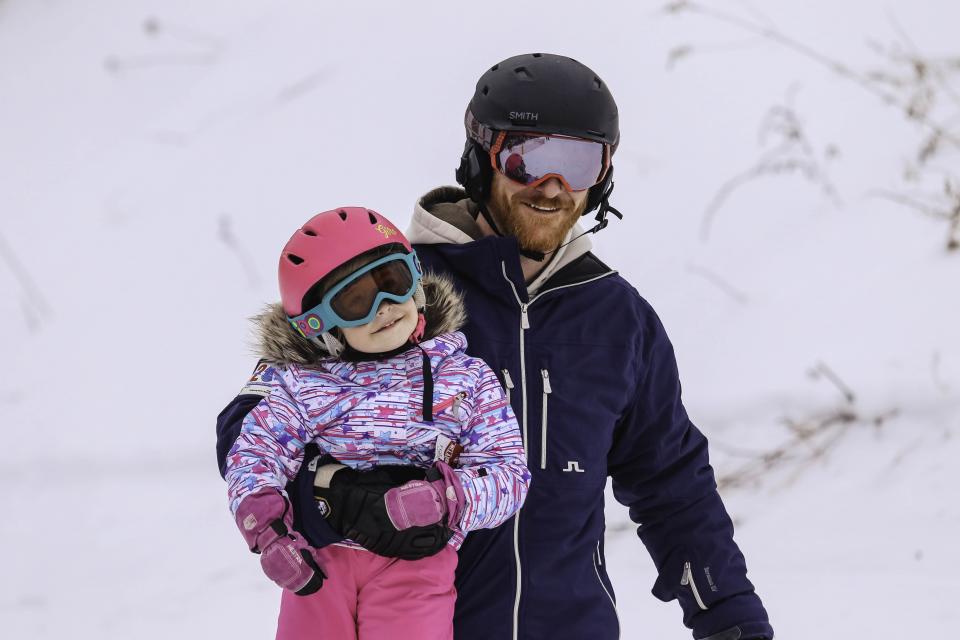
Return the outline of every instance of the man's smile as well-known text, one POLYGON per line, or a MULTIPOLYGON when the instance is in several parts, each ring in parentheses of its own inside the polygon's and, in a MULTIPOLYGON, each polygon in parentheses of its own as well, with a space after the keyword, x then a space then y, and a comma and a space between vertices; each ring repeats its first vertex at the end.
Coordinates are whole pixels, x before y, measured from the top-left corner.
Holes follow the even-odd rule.
POLYGON ((551 213, 559 211, 561 207, 551 206, 538 205, 528 202, 521 203, 532 209, 538 212, 545 213, 551 213))

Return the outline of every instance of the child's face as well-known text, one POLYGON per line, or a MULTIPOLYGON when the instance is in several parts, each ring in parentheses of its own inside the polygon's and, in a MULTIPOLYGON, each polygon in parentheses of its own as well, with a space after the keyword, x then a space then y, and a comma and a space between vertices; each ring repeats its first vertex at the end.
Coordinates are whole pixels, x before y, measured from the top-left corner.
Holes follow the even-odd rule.
POLYGON ((415 302, 412 298, 401 304, 384 301, 380 306, 374 319, 364 325, 342 329, 345 338, 351 347, 361 352, 368 353, 376 353, 394 350, 407 342, 417 325, 418 319, 418 314, 415 302))

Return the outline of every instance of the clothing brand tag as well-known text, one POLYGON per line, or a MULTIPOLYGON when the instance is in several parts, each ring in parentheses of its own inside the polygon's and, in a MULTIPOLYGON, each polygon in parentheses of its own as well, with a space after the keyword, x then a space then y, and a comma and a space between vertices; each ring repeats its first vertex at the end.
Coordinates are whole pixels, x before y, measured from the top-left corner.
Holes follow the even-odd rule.
POLYGON ((453 467, 458 462, 459 456, 463 449, 461 445, 453 441, 441 434, 437 438, 434 461, 442 461, 453 467))
POLYGON ((273 381, 279 375, 271 362, 262 359, 258 363, 251 377, 241 390, 239 395, 251 394, 265 397, 269 396, 274 386, 273 381))

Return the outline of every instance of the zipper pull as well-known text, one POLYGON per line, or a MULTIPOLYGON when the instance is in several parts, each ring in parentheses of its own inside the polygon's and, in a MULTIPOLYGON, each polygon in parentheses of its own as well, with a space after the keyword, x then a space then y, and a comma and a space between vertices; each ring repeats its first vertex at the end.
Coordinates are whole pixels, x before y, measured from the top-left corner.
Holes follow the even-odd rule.
POLYGON ((684 565, 683 575, 680 582, 681 586, 689 586, 696 601, 696 602, 700 609, 706 611, 708 608, 702 599, 693 577, 691 564, 688 560, 684 565))
POLYGON ((552 391, 549 379, 549 372, 545 369, 541 369, 541 371, 543 382, 543 390, 545 394, 551 394, 552 391))
POLYGON ((502 372, 505 386, 508 391, 513 389, 515 385, 514 384, 508 370, 506 369, 502 369, 502 372))
POLYGON ((530 328, 530 324, 527 309, 529 303, 522 303, 521 306, 521 328, 525 330, 530 328))
POLYGON ((452 413, 455 419, 459 420, 459 415, 460 407, 461 403, 465 398, 467 394, 464 392, 460 392, 456 396, 452 405, 452 413))

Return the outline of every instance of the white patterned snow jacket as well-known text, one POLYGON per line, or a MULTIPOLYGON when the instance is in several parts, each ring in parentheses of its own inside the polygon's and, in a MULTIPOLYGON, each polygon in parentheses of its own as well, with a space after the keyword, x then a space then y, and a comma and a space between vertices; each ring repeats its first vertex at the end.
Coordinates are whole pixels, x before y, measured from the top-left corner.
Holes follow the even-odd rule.
POLYGON ((345 362, 314 351, 319 348, 294 333, 278 304, 257 319, 261 329, 261 349, 271 362, 260 364, 253 381, 265 396, 243 421, 242 430, 227 457, 226 477, 231 510, 235 513, 242 498, 267 486, 282 489, 295 477, 302 463, 305 444, 313 442, 344 465, 363 470, 380 465, 411 465, 427 469, 434 463, 436 449, 451 442, 463 447, 454 471, 461 482, 467 500, 451 543, 458 548, 469 530, 496 527, 514 514, 524 501, 530 479, 518 424, 496 376, 482 360, 465 355, 466 339, 458 330, 432 336, 436 330, 462 325, 462 301, 447 280, 425 277, 424 286, 427 296, 427 338, 419 344, 429 357, 433 376, 433 422, 423 421, 423 351, 416 346, 382 361, 345 362))

